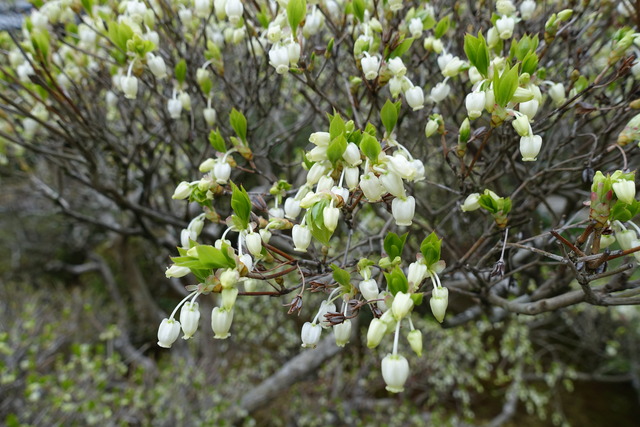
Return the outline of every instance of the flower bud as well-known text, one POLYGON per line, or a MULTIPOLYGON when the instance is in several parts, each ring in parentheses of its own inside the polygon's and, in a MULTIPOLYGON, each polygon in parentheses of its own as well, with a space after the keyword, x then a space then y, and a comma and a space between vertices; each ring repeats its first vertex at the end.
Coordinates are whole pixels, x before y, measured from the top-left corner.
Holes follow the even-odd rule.
POLYGON ((626 180, 620 180, 622 181, 614 182, 612 186, 617 198, 624 203, 629 204, 633 202, 635 198, 636 191, 636 187, 634 181, 626 180))
POLYGON ((423 280, 426 276, 427 272, 427 266, 421 262, 417 261, 410 264, 408 268, 407 277, 410 289, 415 290, 423 280))
POLYGON ((238 271, 234 269, 229 268, 224 271, 220 276, 220 282, 223 288, 230 288, 235 286, 238 281, 240 277, 238 271))
POLYGON ((531 135, 530 130, 530 126, 528 118, 526 115, 520 115, 512 122, 512 126, 521 137, 529 136, 531 135))
POLYGON ((165 276, 168 278, 173 278, 171 277, 178 278, 183 277, 190 273, 190 269, 187 267, 178 266, 174 264, 165 271, 165 276))
POLYGON ((301 332, 302 347, 307 348, 315 348, 317 345, 321 336, 322 328, 318 325, 314 323, 306 322, 303 326, 301 332))
POLYGON ((323 218, 324 224, 327 229, 332 232, 336 229, 338 223, 339 217, 339 209, 331 206, 326 206, 323 211, 323 218))
POLYGON ((191 193, 191 188, 189 183, 185 181, 183 181, 179 183, 179 184, 176 188, 172 196, 172 199, 176 199, 179 200, 184 199, 189 197, 191 193))
POLYGON ((397 292, 394 298, 392 305, 391 310, 396 320, 399 321, 405 317, 412 309, 414 304, 410 294, 402 292, 397 292))
POLYGON ((211 324, 215 339, 225 339, 230 336, 229 332, 233 319, 233 310, 228 310, 220 307, 216 307, 212 310, 211 319, 211 324))
POLYGON ((226 310, 232 310, 234 305, 237 298, 238 292, 239 292, 237 288, 233 287, 234 288, 225 288, 221 291, 222 303, 222 308, 226 310))
POLYGON ((191 111, 191 99, 190 95, 186 92, 181 92, 178 97, 181 103, 184 110, 187 111, 191 111))
POLYGON ((566 99, 565 94, 565 89, 563 83, 557 83, 552 85, 549 91, 549 95, 552 99, 556 108, 564 103, 566 99))
POLYGON ((164 318, 161 323, 158 332, 158 346, 165 348, 171 348, 172 344, 175 342, 178 337, 180 330, 180 323, 172 318, 170 319, 164 318))
POLYGON ((330 142, 330 134, 327 132, 315 132, 310 135, 309 140, 311 142, 317 146, 328 146, 330 142))
POLYGON ((216 163, 216 159, 210 158, 209 158, 202 162, 199 167, 199 171, 203 173, 207 173, 211 171, 214 167, 216 163))
POLYGON ((480 198, 480 194, 478 193, 472 193, 466 198, 461 208, 463 212, 467 212, 476 210, 480 208, 481 207, 479 203, 480 198))
POLYGON ((306 252, 309 245, 311 241, 311 233, 309 229, 305 225, 301 225, 295 224, 292 230, 292 234, 294 245, 294 250, 300 252, 306 252))
POLYGON ((511 15, 517 10, 511 1, 512 0, 498 0, 496 3, 496 8, 497 12, 501 15, 511 15))
POLYGON ((196 331, 198 327, 199 317, 200 319, 199 304, 196 302, 192 302, 188 301, 182 306, 180 314, 180 324, 184 335, 181 337, 185 340, 191 338, 196 331))
POLYGON ((393 393, 398 393, 404 391, 404 385, 409 375, 409 365, 407 360, 404 356, 397 354, 388 354, 382 361, 381 366, 383 378, 386 384, 387 384, 386 389, 393 393))
POLYGON ((522 157, 523 161, 537 161, 537 156, 540 151, 542 142, 542 138, 538 135, 533 135, 531 136, 525 136, 521 137, 520 142, 520 150, 522 157))
POLYGON ((353 190, 355 188, 359 185, 359 180, 360 172, 358 167, 347 167, 343 170, 345 170, 345 182, 349 190, 353 190))
POLYGON ((397 197, 392 201, 392 214, 398 226, 410 226, 412 222, 415 212, 415 200, 413 196, 410 196, 404 199, 397 197))
POLYGON ((351 166, 356 166, 362 163, 360 151, 358 147, 355 143, 348 143, 345 151, 343 154, 343 159, 351 166))
POLYGON ((415 329, 407 334, 407 339, 409 343, 411 348, 419 358, 422 354, 423 346, 422 335, 420 331, 415 329))
POLYGON ((337 347, 344 347, 349 341, 351 333, 351 320, 348 319, 341 323, 333 326, 334 335, 337 347))
POLYGON ((393 76, 389 81, 389 86, 390 92, 393 98, 398 98, 399 95, 402 90, 403 82, 403 78, 397 76, 393 76))
POLYGON ((211 108, 205 108, 203 111, 203 115, 204 119, 207 124, 207 125, 212 126, 216 123, 217 118, 217 114, 215 109, 211 108))
POLYGON ((439 126, 438 122, 436 120, 430 119, 425 127, 425 136, 428 138, 434 134, 438 130, 439 126))
POLYGON ((270 231, 265 229, 261 229, 259 232, 261 238, 264 244, 269 244, 270 239, 272 234, 271 233, 270 231))
POLYGON ((443 322, 447 307, 448 303, 448 289, 445 287, 438 287, 436 286, 433 290, 431 299, 430 300, 430 306, 433 314, 436 319, 439 323, 443 322))
POLYGON ((307 185, 312 185, 316 184, 325 173, 327 169, 327 165, 323 162, 314 163, 309 170, 307 175, 307 179, 306 181, 307 185))
POLYGON ((374 318, 371 322, 368 329, 367 334, 367 348, 374 348, 378 346, 385 334, 387 330, 387 326, 378 318, 374 318))

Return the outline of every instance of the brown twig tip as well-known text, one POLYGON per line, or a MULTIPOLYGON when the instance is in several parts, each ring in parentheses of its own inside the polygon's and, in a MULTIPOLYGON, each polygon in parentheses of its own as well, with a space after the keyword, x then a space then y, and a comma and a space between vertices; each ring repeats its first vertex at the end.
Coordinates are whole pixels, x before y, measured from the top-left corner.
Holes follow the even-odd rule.
POLYGON ((562 236, 555 230, 551 230, 550 233, 551 234, 558 240, 563 244, 569 248, 575 253, 580 256, 585 256, 584 252, 583 252, 577 247, 562 236))

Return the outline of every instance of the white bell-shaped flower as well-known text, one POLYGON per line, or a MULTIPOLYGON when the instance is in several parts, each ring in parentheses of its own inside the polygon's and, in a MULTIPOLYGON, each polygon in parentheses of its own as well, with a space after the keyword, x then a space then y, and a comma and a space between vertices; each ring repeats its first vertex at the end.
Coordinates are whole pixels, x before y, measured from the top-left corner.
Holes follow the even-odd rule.
POLYGON ((200 317, 199 306, 198 302, 192 302, 188 301, 182 306, 180 314, 180 324, 184 335, 181 337, 185 340, 191 338, 196 331, 197 330, 200 317))
POLYGON ((311 240, 311 233, 307 226, 297 224, 293 226, 292 232, 292 236, 294 244, 294 250, 300 252, 306 252, 310 244, 311 240))
POLYGON ((336 312, 336 305, 332 302, 328 302, 327 300, 323 300, 320 306, 318 314, 319 324, 323 329, 327 329, 331 327, 331 323, 326 319, 325 314, 332 312, 336 312))
POLYGON ((511 0, 497 0, 496 4, 496 8, 497 12, 501 15, 511 15, 515 13, 516 9, 511 0))
POLYGON ((401 178, 411 181, 416 177, 417 171, 414 167, 411 161, 410 161, 403 155, 398 152, 392 156, 387 156, 387 165, 389 170, 397 175, 401 178))
POLYGON ((233 320, 233 310, 228 310, 220 307, 216 307, 212 310, 211 319, 211 324, 215 339, 227 339, 230 335, 229 331, 233 320))
POLYGON ((220 283, 223 288, 230 288, 234 287, 240 278, 239 272, 235 269, 230 268, 222 272, 220 276, 220 283))
POLYGON ((424 94, 422 88, 418 86, 413 86, 405 91, 405 98, 409 106, 415 111, 422 109, 424 106, 424 94))
POLYGON ((408 282, 410 287, 415 290, 419 284, 423 281, 427 274, 427 266, 422 262, 417 261, 410 264, 408 268, 407 277, 408 282))
POLYGON ((407 360, 404 356, 397 354, 388 354, 382 361, 381 366, 383 378, 386 384, 386 389, 393 393, 398 393, 404 391, 404 386, 408 378, 410 370, 409 369, 409 365, 407 360))
POLYGON ((170 266, 165 272, 165 276, 168 278, 178 278, 183 277, 190 273, 190 269, 188 267, 184 267, 180 266, 174 264, 174 265, 170 266))
POLYGON ((191 187, 189 183, 185 181, 183 181, 179 183, 179 184, 176 188, 172 196, 172 199, 181 200, 189 197, 191 193, 191 187))
POLYGON ((178 99, 176 98, 172 98, 168 100, 167 104, 167 108, 169 112, 170 117, 174 119, 179 119, 183 108, 182 102, 178 99))
POLYGON ((284 205, 284 214, 286 218, 293 220, 297 218, 301 211, 300 203, 301 202, 292 197, 290 197, 285 200, 284 205))
POLYGON ((448 95, 450 91, 450 86, 444 82, 438 82, 432 89, 430 93, 430 98, 436 103, 437 103, 445 99, 448 95))
POLYGON ((225 12, 229 20, 232 25, 236 25, 240 20, 242 16, 244 8, 241 0, 227 0, 225 6, 225 12))
POLYGON ((245 243, 249 252, 256 257, 260 256, 262 249, 262 240, 260 234, 253 232, 247 234, 245 239, 245 243))
POLYGON ((362 163, 360 150, 355 143, 348 143, 345 151, 343 154, 343 159, 351 166, 356 166, 362 163))
POLYGON ((368 279, 360 282, 358 286, 359 290, 367 301, 370 301, 378 298, 379 292, 377 282, 373 279, 368 279))
POLYGON ((229 179, 231 171, 231 166, 226 161, 220 160, 215 165, 213 171, 217 183, 223 185, 227 183, 229 179))
POLYGON ((386 333, 388 327, 378 318, 374 318, 371 322, 368 329, 367 334, 367 348, 373 348, 377 347, 386 333))
POLYGON ((344 174, 345 183, 348 189, 351 190, 355 189, 359 185, 359 181, 360 171, 358 167, 346 167, 344 170, 345 176, 344 174))
POLYGON ((307 348, 315 348, 319 341, 321 335, 322 329, 319 325, 314 323, 306 322, 303 326, 301 332, 302 347, 307 348))
POLYGON ((335 195, 335 196, 339 196, 345 203, 348 200, 349 196, 349 190, 343 187, 333 186, 331 189, 331 193, 335 195))
POLYGON ((405 191, 403 182, 400 176, 393 172, 388 172, 381 175, 379 179, 385 190, 390 193, 395 197, 404 198, 405 196, 405 191))
POLYGON ((389 86, 390 92, 393 98, 398 98, 398 97, 402 90, 404 78, 397 76, 393 76, 389 81, 389 86))
POLYGON ((412 195, 403 199, 397 196, 392 202, 392 214, 398 226, 410 226, 412 222, 415 212, 415 199, 412 195))
POLYGON ((539 107, 539 102, 535 99, 531 99, 531 100, 519 103, 519 112, 527 116, 530 121, 533 119, 537 112, 539 107))
POLYGON ((194 10, 197 17, 203 18, 207 18, 210 14, 212 11, 212 4, 211 0, 194 0, 194 10))
POLYGON ((375 176, 372 172, 368 173, 360 177, 360 187, 363 192, 364 196, 371 202, 376 202, 380 200, 382 195, 385 191, 385 188, 382 184, 379 178, 375 176))
POLYGON ((468 114, 469 119, 473 120, 481 116, 485 106, 486 99, 485 92, 481 91, 482 92, 473 92, 468 94, 465 99, 465 104, 468 114))
POLYGON ((555 83, 550 87, 549 91, 549 95, 553 101, 554 105, 557 107, 561 105, 566 101, 565 90, 563 83, 555 83))
POLYGON ((320 179, 327 171, 327 165, 323 162, 317 162, 319 163, 314 163, 307 173, 307 178, 306 183, 311 186, 317 183, 320 179))
POLYGON ((167 75, 166 66, 164 61, 162 57, 158 55, 154 55, 151 53, 147 53, 147 64, 149 68, 156 78, 161 79, 165 78, 167 75))
POLYGON ((208 126, 214 126, 217 120, 217 114, 215 109, 211 108, 205 108, 203 111, 203 115, 204 119, 208 126))
POLYGON ((362 70, 364 75, 367 80, 374 80, 378 75, 378 71, 380 64, 380 59, 376 56, 370 56, 365 51, 365 56, 361 60, 361 64, 362 70))
POLYGON ((269 51, 269 60, 271 65, 276 69, 276 73, 281 74, 288 72, 289 68, 289 56, 287 47, 282 45, 273 45, 269 51))
POLYGON ((524 0, 520 5, 520 15, 523 21, 524 20, 530 20, 533 15, 535 11, 536 7, 536 2, 533 0, 524 0))
POLYGON ((330 134, 327 132, 315 132, 310 135, 309 140, 309 141, 317 146, 328 146, 331 141, 330 140, 330 134))
POLYGON ((335 182, 334 181, 332 177, 327 175, 323 175, 319 180, 317 184, 316 191, 316 192, 320 193, 321 192, 328 192, 333 187, 335 182))
POLYGON ((522 157, 523 161, 537 161, 537 156, 540 151, 542 143, 542 138, 538 135, 533 135, 531 136, 525 136, 521 137, 520 142, 520 150, 522 157))
POLYGON ((387 66, 388 70, 395 76, 399 77, 403 77, 406 73, 407 69, 402 60, 400 57, 394 57, 388 61, 387 66))
POLYGON ((414 18, 410 20, 409 25, 409 33, 410 31, 412 37, 417 38, 418 38, 422 35, 423 29, 424 28, 422 20, 418 18, 414 18))
POLYGON ((158 334, 158 346, 165 348, 171 348, 172 344, 175 342, 178 337, 181 328, 179 322, 172 318, 170 319, 166 318, 162 320, 162 321, 159 327, 158 334))
POLYGON ((508 39, 512 37, 515 24, 515 18, 508 16, 503 16, 497 20, 495 24, 496 29, 500 38, 504 40, 508 39))
POLYGON ((438 287, 434 287, 430 301, 430 306, 433 314, 436 319, 439 323, 443 322, 446 311, 448 304, 448 289, 445 287, 438 287))
POLYGON ((121 78, 120 83, 126 99, 136 99, 137 95, 138 87, 138 79, 134 76, 125 76, 121 78))
POLYGON ((237 296, 239 292, 237 288, 233 287, 234 288, 224 288, 221 292, 221 308, 229 311, 233 309, 237 296))
POLYGON ((512 125, 514 129, 518 134, 518 135, 522 137, 531 135, 531 127, 529 121, 528 116, 524 115, 519 115, 513 120, 512 125))
POLYGON ((341 323, 333 326, 333 330, 336 343, 337 347, 344 347, 349 341, 351 333, 351 321, 352 320, 348 319, 341 323))

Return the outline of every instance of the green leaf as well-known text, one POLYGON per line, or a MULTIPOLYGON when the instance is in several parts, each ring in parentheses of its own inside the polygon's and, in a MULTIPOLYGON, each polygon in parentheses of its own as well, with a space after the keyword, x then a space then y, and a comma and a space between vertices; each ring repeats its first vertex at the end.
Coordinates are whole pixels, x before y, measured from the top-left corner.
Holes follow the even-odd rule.
POLYGON ((231 203, 231 207, 243 226, 242 229, 246 229, 248 225, 250 220, 251 210, 251 201, 246 190, 242 187, 238 187, 231 181, 232 192, 231 203))
POLYGON ((340 268, 336 265, 335 264, 331 264, 330 266, 333 271, 332 275, 334 280, 338 283, 345 287, 349 287, 351 286, 350 281, 350 274, 346 271, 340 268))
POLYGON ((494 91, 496 103, 502 107, 506 106, 513 96, 518 86, 518 65, 516 64, 511 69, 504 71, 499 77, 496 72, 494 75, 494 91))
POLYGON ((391 59, 393 58, 402 56, 411 46, 414 40, 414 38, 407 38, 400 43, 390 54, 388 58, 391 59))
POLYGON ((498 212, 498 206, 496 201, 489 195, 484 194, 480 196, 479 201, 480 206, 489 212, 493 214, 498 212))
POLYGON ((488 75, 489 63, 490 65, 489 50, 486 41, 480 32, 478 35, 479 42, 476 55, 476 62, 475 66, 483 77, 487 77, 488 75))
POLYGON ((389 291, 394 296, 399 292, 407 293, 409 288, 408 282, 406 277, 400 268, 397 266, 389 273, 384 273, 385 277, 389 291))
POLYGON ((210 245, 200 245, 196 247, 198 258, 204 268, 216 269, 219 268, 234 268, 235 264, 225 252, 228 250, 223 246, 222 251, 210 245))
POLYGON ((360 22, 364 22, 364 18, 365 6, 364 0, 353 0, 353 11, 355 16, 357 17, 360 22))
POLYGON ((415 306, 418 306, 422 304, 423 300, 423 293, 413 293, 415 294, 411 294, 411 299, 412 299, 415 306))
POLYGON ((211 130, 208 138, 211 145, 216 151, 224 153, 227 151, 225 142, 223 138, 220 133, 219 129, 214 130, 216 131, 211 130))
POLYGON ((381 151, 381 146, 378 140, 373 136, 367 133, 363 134, 363 135, 359 145, 361 151, 374 163, 378 163, 378 157, 381 151))
POLYGON ((313 237, 325 246, 329 246, 329 241, 333 233, 333 232, 327 229, 324 224, 323 212, 325 207, 330 203, 327 199, 323 199, 315 204, 308 210, 305 216, 307 225, 308 225, 313 237))
POLYGON ((534 52, 529 52, 525 57, 522 63, 522 72, 530 75, 534 74, 537 68, 538 64, 538 55, 534 52))
POLYGON ((432 233, 423 240, 420 246, 420 251, 424 258, 424 262, 427 267, 431 267, 432 265, 436 263, 440 260, 441 248, 441 241, 433 231, 432 233))
POLYGON ((385 238, 383 246, 384 250, 391 260, 393 260, 397 257, 401 257, 404 245, 408 235, 408 232, 400 236, 390 231, 385 238))
POLYGON ((186 60, 182 59, 175 65, 174 72, 176 80, 181 84, 183 84, 186 78, 187 68, 186 60))
POLYGON ((384 105, 381 110, 380 115, 383 124, 386 130, 388 135, 390 135, 394 128, 397 122, 398 116, 398 110, 396 104, 387 99, 384 105))
POLYGON ((240 112, 234 108, 233 108, 230 114, 230 123, 235 132, 240 138, 246 144, 247 125, 247 121, 245 116, 240 112))
POLYGON ((91 16, 92 16, 93 1, 91 0, 81 0, 81 3, 84 9, 90 17, 91 16))
POLYGON ((286 8, 288 21, 293 34, 294 39, 296 38, 296 34, 297 28, 304 18, 306 14, 306 0, 289 0, 286 8))
POLYGON ((330 140, 333 140, 345 132, 345 122, 337 112, 330 120, 330 127, 329 131, 330 135, 330 140))
POLYGON ((347 141, 345 137, 341 134, 329 143, 326 154, 329 161, 335 166, 338 160, 341 159, 347 147, 347 141))
POLYGON ((110 21, 107 25, 108 25, 108 34, 111 41, 121 50, 126 52, 126 46, 127 42, 134 34, 132 29, 127 25, 123 23, 118 23, 114 21, 110 21))
POLYGON ((270 21, 270 20, 266 13, 262 11, 258 13, 257 12, 256 17, 261 26, 265 29, 267 29, 269 25, 270 21))
POLYGON ((448 15, 440 20, 436 26, 434 33, 436 38, 439 39, 444 35, 449 28, 450 24, 450 19, 448 15))

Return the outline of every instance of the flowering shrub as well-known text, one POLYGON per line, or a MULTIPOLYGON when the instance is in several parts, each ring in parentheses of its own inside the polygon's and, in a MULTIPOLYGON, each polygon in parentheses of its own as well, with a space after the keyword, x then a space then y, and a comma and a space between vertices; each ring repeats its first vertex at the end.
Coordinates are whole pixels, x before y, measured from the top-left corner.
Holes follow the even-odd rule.
POLYGON ((640 303, 632 291, 640 282, 630 279, 634 264, 619 260, 640 250, 634 219, 640 209, 635 193, 638 130, 637 97, 640 68, 634 57, 640 37, 629 25, 640 20, 628 2, 584 2, 572 11, 562 1, 548 2, 498 0, 491 11, 484 2, 318 1, 292 0, 245 2, 239 0, 129 1, 38 1, 19 34, 3 33, 0 44, 8 53, 0 64, 2 110, 0 128, 5 158, 35 164, 46 158, 48 171, 64 176, 56 181, 47 172, 35 181, 67 214, 125 235, 142 235, 157 243, 180 242, 165 276, 184 280, 188 294, 160 324, 157 345, 170 348, 182 333, 185 340, 196 334, 201 316, 197 299, 203 294, 219 294, 219 305, 211 311, 211 326, 217 340, 231 336, 237 298, 292 295, 289 313, 312 312, 301 330, 302 347, 316 348, 324 331, 331 330, 339 347, 349 343, 353 318, 371 315, 366 345, 374 349, 386 338, 393 342, 391 353, 382 357, 381 372, 389 392, 402 392, 411 374, 401 336, 418 357, 423 351, 422 335, 411 319, 431 311, 436 321, 452 327, 496 309, 532 315, 584 302, 602 306, 640 303), (320 307, 304 306, 309 291, 327 294, 320 307), (459 305, 447 318, 447 309, 459 297, 459 305), (82 189, 80 198, 68 185, 82 189))

